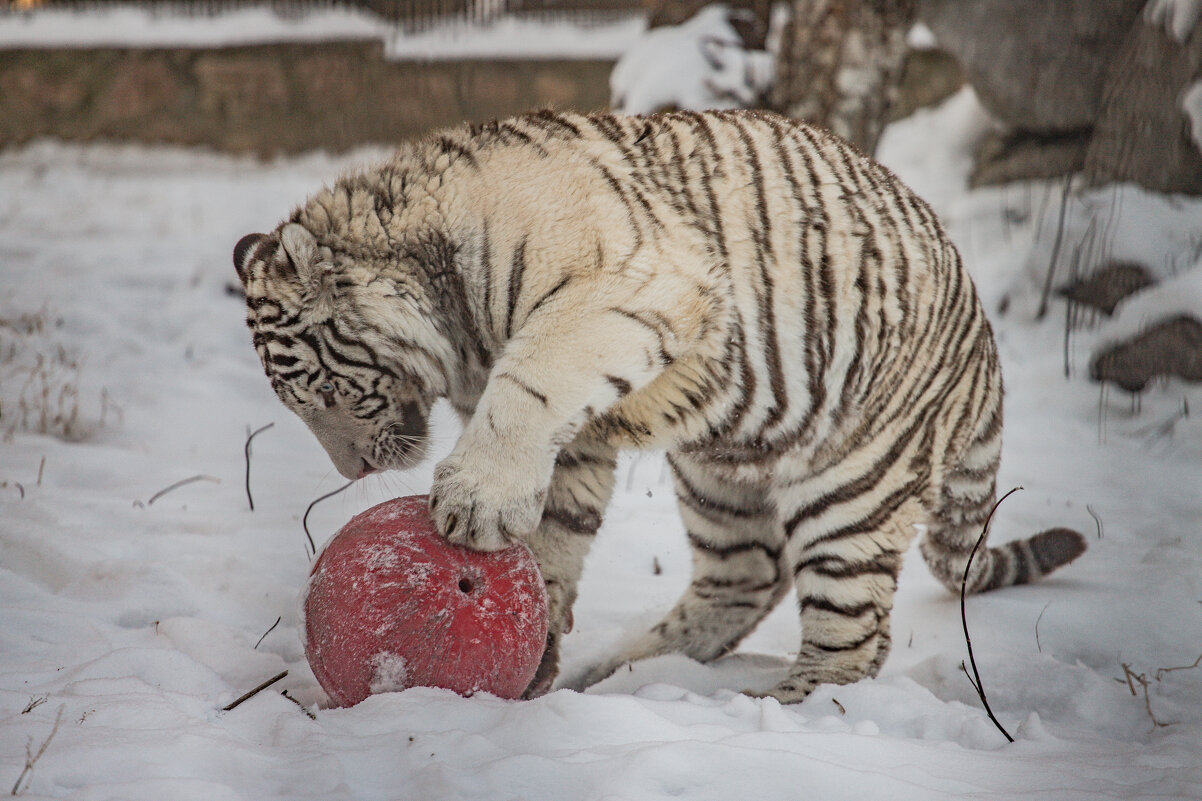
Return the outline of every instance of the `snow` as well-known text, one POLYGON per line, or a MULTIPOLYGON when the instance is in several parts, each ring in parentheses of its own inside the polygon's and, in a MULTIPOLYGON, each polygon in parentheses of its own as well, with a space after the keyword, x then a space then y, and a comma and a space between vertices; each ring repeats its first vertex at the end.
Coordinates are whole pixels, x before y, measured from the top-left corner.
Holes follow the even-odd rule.
POLYGON ((408 687, 407 675, 408 667, 404 657, 393 653, 377 653, 372 658, 373 671, 369 689, 374 694, 399 690, 408 687))
POLYGON ((472 23, 449 20, 419 31, 408 31, 365 11, 351 8, 313 9, 295 17, 281 17, 268 6, 233 7, 218 14, 192 16, 157 12, 151 8, 115 5, 89 8, 86 13, 65 9, 43 9, 18 13, 0 13, 0 49, 70 47, 217 47, 272 43, 375 39, 383 42, 385 58, 395 60, 488 59, 530 58, 539 59, 618 59, 645 29, 645 21, 635 14, 582 25, 566 19, 557 21, 503 17, 472 23))
POLYGON ((1202 153, 1202 80, 1191 82, 1186 86, 1182 94, 1180 104, 1182 110, 1190 124, 1191 139, 1198 150, 1202 153))
POLYGON ((1202 15, 1202 0, 1149 0, 1144 9, 1144 17, 1149 24, 1163 28, 1170 35, 1183 44, 1192 33, 1202 15))
MULTIPOLYGON (((999 541, 1055 525, 1074 525, 1090 538, 1087 555, 1046 582, 970 598, 966 612, 990 704, 1017 742, 1009 745, 990 723, 959 665, 966 655, 957 604, 911 553, 893 612, 895 650, 878 679, 822 689, 791 708, 736 692, 771 686, 798 645, 796 613, 786 602, 733 655, 707 667, 678 656, 637 664, 584 694, 561 690, 527 703, 420 688, 374 696, 353 708, 331 710, 303 658, 296 603, 311 565, 301 519, 311 501, 343 483, 312 435, 275 400, 250 345, 241 300, 229 294, 231 245, 245 232, 270 228, 310 191, 379 151, 261 162, 195 150, 37 143, 0 154, 0 320, 32 315, 42 325, 0 326, 0 788, 21 777, 26 751, 47 747, 21 781, 24 798, 231 801, 245 799, 830 799, 1196 799, 1202 796, 1202 668, 1184 670, 1202 654, 1202 425, 1196 415, 1178 419, 1183 398, 1202 409, 1199 386, 1172 382, 1145 392, 1138 413, 1118 391, 1102 398, 1080 368, 1105 331, 1081 330, 1069 340, 1070 379, 1064 379, 1063 317, 1032 318, 1058 217, 1059 182, 968 191, 966 157, 985 119, 970 91, 887 129, 880 153, 947 221, 992 315, 1007 378, 1007 429, 1000 485, 1026 487, 1000 507, 992 535, 999 541), (51 381, 77 385, 82 425, 74 438, 38 433, 36 417, 21 423, 15 401, 38 357, 60 353, 78 367, 51 381), (254 440, 250 511, 243 485, 246 434, 274 421, 254 440), (227 712, 221 707, 286 668, 288 677, 227 712), (148 500, 178 479, 200 479, 148 500)), ((613 505, 589 561, 564 656, 566 673, 577 671, 662 616, 687 581, 689 558, 662 458, 647 453, 622 460, 613 505)), ((1175 276, 1196 272, 1200 201, 1097 189, 1074 200, 1072 218, 1113 198, 1103 238, 1113 253, 1144 253, 1175 276)), ((414 471, 367 479, 314 507, 307 524, 320 544, 351 516, 386 498, 428 490, 433 461, 414 471)), ((440 407, 434 420, 435 458, 449 451, 457 431, 451 413, 440 407)))
POLYGON ((773 79, 774 59, 768 51, 746 51, 728 18, 732 11, 724 5, 707 5, 681 25, 657 27, 644 33, 619 59, 611 75, 611 107, 624 113, 643 114, 670 108, 702 110, 739 108, 752 105, 756 97, 768 89, 773 79))
POLYGON ((444 24, 426 31, 394 35, 386 41, 385 56, 395 60, 433 60, 469 58, 492 59, 520 58, 616 60, 634 44, 647 26, 641 16, 628 16, 582 26, 569 21, 544 21, 503 16, 481 24, 444 24))
POLYGON ((37 47, 215 47, 289 41, 308 41, 371 38, 385 38, 394 27, 370 12, 348 8, 323 10, 313 9, 301 16, 286 18, 276 14, 269 6, 233 8, 214 16, 159 13, 148 7, 114 5, 94 7, 83 14, 73 9, 49 8, 20 13, 0 14, 0 48, 37 47))

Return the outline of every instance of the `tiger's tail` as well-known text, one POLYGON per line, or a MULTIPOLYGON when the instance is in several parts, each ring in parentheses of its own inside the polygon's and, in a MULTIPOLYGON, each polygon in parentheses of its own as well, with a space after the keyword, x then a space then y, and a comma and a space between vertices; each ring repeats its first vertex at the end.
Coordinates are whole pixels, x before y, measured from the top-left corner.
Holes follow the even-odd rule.
POLYGON ((1086 541, 1082 534, 1072 529, 1056 527, 1041 532, 1031 537, 981 549, 972 558, 971 570, 966 580, 965 571, 972 548, 980 534, 980 528, 968 539, 966 551, 961 542, 950 548, 943 534, 932 536, 933 530, 929 530, 920 547, 928 565, 939 580, 953 592, 959 593, 962 585, 969 594, 1033 582, 1074 560, 1086 551, 1086 541))
POLYGON ((933 505, 933 514, 919 548, 935 577, 957 595, 963 586, 968 593, 982 592, 1008 586, 1030 583, 1073 561, 1086 551, 1086 539, 1078 531, 1061 527, 1050 528, 1031 537, 991 547, 977 547, 995 507, 997 467, 1000 457, 1000 424, 993 420, 947 476, 933 505))

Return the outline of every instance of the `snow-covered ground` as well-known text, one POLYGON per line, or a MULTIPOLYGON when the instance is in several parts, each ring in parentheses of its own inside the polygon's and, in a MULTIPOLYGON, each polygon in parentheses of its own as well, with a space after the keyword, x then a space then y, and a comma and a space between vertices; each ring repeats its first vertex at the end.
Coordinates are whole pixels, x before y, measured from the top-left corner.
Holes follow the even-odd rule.
MULTIPOLYGON (((1009 745, 989 722, 959 664, 966 656, 957 604, 912 556, 903 574, 894 617, 895 651, 878 679, 823 689, 790 708, 734 692, 772 684, 799 643, 795 613, 787 602, 734 655, 708 667, 673 656, 634 666, 584 695, 563 690, 526 703, 421 688, 373 697, 351 709, 331 709, 305 663, 297 632, 297 599, 310 566, 301 519, 311 501, 342 484, 314 439, 274 398, 251 348, 240 299, 229 294, 231 246, 241 234, 270 227, 321 182, 374 153, 261 162, 186 150, 40 143, 0 154, 0 788, 31 798, 150 800, 533 799, 1120 799, 1202 798, 1202 667, 1183 670, 1202 654, 1202 421, 1181 409, 1202 410, 1200 389, 1172 383, 1145 392, 1138 414, 1119 391, 1103 396, 1081 376, 1087 355, 1105 331, 1077 331, 1064 351, 1062 307, 1037 324, 1031 314, 1055 236, 1060 184, 1030 184, 972 192, 964 188, 970 141, 985 123, 967 91, 888 130, 881 155, 944 214, 993 315, 1007 377, 1008 424, 1000 486, 1025 486, 1001 507, 993 529, 998 541, 1060 524, 1085 531, 1091 548, 1078 562, 1043 583, 971 598, 967 610, 978 662, 993 709, 1018 742, 1009 745), (288 677, 227 713, 220 708, 285 669, 288 677), (246 433, 272 422, 252 443, 250 511, 244 487, 246 433)), ((662 459, 645 454, 622 462, 615 501, 589 562, 564 661, 569 674, 660 617, 687 581, 688 556, 662 459)), ((1109 199, 1105 247, 1196 272, 1202 203, 1105 190, 1074 201, 1075 210, 1109 199)), ((356 512, 384 498, 428 489, 428 468, 365 481, 313 508, 307 524, 320 543, 356 512)), ((450 448, 456 428, 442 413, 435 429, 440 454, 450 448)))

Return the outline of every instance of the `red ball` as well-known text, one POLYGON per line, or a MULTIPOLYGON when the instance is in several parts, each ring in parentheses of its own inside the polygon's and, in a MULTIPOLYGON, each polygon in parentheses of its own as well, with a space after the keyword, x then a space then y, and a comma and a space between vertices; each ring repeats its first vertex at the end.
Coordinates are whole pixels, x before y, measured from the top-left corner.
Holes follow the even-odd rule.
POLYGON ((438 535, 428 512, 428 496, 413 496, 386 501, 352 518, 327 544, 313 566, 303 601, 305 653, 317 680, 336 704, 349 707, 373 693, 401 690, 413 686, 442 687, 465 695, 480 691, 507 698, 519 698, 533 678, 545 647, 547 631, 547 602, 544 584, 533 556, 523 544, 496 552, 479 552, 453 545, 438 535))

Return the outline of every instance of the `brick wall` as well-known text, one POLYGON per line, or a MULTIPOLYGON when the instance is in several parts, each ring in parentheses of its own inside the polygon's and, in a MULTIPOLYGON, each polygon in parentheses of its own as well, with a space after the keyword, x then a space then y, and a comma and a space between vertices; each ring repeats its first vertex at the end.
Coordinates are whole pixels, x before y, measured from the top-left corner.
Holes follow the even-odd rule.
POLYGON ((100 140, 205 145, 221 150, 269 155, 318 148, 341 150, 365 143, 389 144, 465 120, 482 121, 540 107, 586 110, 606 108, 612 62, 571 60, 396 62, 383 59, 381 43, 369 41, 265 45, 202 50, 174 49, 77 49, 0 51, 0 146, 22 143, 43 135, 84 142, 100 140))

